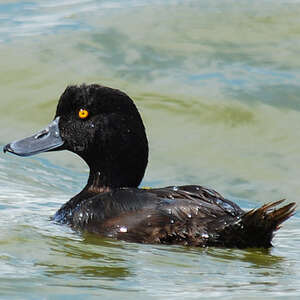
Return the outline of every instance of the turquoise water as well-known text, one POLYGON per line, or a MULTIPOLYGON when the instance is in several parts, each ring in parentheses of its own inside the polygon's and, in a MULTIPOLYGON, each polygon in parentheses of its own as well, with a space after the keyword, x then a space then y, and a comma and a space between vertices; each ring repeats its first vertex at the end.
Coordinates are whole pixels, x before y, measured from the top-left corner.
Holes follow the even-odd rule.
MULTIPOLYGON (((286 198, 299 204, 300 126, 300 65, 298 57, 300 52, 300 10, 299 1, 142 1, 113 1, 77 0, 19 1, 1 1, 0 8, 1 102, 0 133, 0 146, 37 131, 53 118, 58 98, 68 84, 96 82, 123 90, 134 99, 144 119, 150 144, 150 161, 143 183, 147 186, 161 186, 173 184, 201 184, 215 189, 247 209, 258 206, 265 202, 286 198)), ((71 153, 49 153, 26 159, 0 153, 0 299, 79 299, 85 298, 120 299, 255 299, 298 299, 300 295, 300 224, 299 213, 290 219, 276 235, 271 250, 202 249, 173 246, 142 245, 79 234, 66 227, 54 224, 48 219, 65 202, 84 186, 88 173, 87 166, 71 153)))

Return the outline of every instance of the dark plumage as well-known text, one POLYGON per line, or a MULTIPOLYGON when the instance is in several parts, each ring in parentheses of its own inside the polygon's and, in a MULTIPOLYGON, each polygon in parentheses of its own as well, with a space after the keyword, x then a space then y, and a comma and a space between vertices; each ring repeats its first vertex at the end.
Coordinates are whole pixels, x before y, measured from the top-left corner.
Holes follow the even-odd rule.
POLYGON ((60 208, 53 218, 57 222, 68 224, 74 228, 124 240, 145 243, 177 244, 198 246, 247 247, 270 247, 273 234, 286 219, 293 215, 296 203, 291 203, 280 208, 276 208, 283 200, 264 205, 260 208, 245 212, 236 204, 224 198, 215 191, 200 186, 192 185, 145 189, 138 188, 144 174, 148 159, 148 144, 143 123, 134 103, 126 94, 118 90, 94 84, 95 85, 68 86, 60 98, 54 120, 48 127, 35 135, 5 146, 3 150, 22 156, 30 155, 45 151, 66 150, 72 151, 82 157, 91 169, 88 182, 83 190, 60 208))

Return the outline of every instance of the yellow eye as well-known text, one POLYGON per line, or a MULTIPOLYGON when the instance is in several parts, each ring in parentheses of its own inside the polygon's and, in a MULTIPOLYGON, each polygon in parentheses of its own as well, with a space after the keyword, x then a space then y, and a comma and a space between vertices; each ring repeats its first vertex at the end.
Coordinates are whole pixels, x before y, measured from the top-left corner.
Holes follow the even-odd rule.
POLYGON ((89 113, 88 111, 84 109, 80 109, 80 110, 78 114, 79 118, 84 119, 88 117, 89 113))

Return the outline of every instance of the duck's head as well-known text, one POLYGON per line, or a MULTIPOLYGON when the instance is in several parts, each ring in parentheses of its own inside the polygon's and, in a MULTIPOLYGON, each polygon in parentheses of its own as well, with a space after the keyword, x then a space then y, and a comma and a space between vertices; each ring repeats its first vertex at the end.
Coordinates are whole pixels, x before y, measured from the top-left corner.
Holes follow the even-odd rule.
POLYGON ((46 128, 34 135, 11 143, 5 146, 4 150, 20 156, 28 156, 46 151, 67 150, 74 152, 84 159, 90 168, 89 184, 99 188, 106 187, 138 187, 143 177, 148 159, 148 144, 143 123, 139 113, 133 101, 124 93, 118 90, 94 84, 92 85, 69 86, 60 97, 54 119, 46 128))

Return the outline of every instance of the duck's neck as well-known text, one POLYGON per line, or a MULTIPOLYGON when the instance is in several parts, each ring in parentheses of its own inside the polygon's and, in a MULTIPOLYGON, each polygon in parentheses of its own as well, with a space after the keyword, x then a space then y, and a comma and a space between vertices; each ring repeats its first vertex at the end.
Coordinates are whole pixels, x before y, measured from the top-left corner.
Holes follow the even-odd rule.
POLYGON ((110 183, 108 182, 107 178, 104 178, 104 177, 100 171, 92 171, 94 172, 90 172, 87 184, 85 188, 86 191, 90 193, 96 194, 110 191, 112 187, 110 183))
POLYGON ((85 188, 86 192, 98 194, 99 193, 106 192, 112 189, 112 188, 125 187, 129 184, 124 180, 119 172, 113 170, 112 166, 110 170, 106 170, 102 168, 90 168, 90 172, 87 184, 85 188))
MULTIPOLYGON (((90 173, 87 185, 85 189, 89 191, 97 193, 107 191, 114 188, 131 187, 138 187, 143 178, 148 161, 148 143, 144 127, 139 115, 136 115, 137 120, 136 123, 128 125, 118 129, 117 133, 111 133, 109 138, 102 134, 102 140, 94 142, 93 147, 81 155, 90 168, 90 173)), ((134 114, 132 119, 135 120, 134 114)))
POLYGON ((144 175, 145 170, 147 162, 145 158, 142 160, 137 160, 140 162, 134 164, 128 160, 117 161, 110 161, 105 164, 103 161, 99 164, 95 165, 95 162, 93 162, 93 167, 90 166, 90 172, 87 184, 85 190, 91 193, 99 193, 106 192, 114 188, 129 187, 138 187, 144 175))

